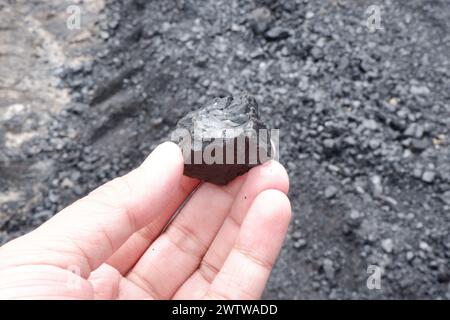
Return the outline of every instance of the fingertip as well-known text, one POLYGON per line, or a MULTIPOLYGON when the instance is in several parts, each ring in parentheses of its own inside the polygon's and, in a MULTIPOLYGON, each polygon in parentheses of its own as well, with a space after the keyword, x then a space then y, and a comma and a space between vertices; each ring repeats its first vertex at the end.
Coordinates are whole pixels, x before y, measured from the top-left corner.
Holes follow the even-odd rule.
POLYGON ((157 146, 151 154, 147 158, 140 167, 145 167, 152 164, 152 167, 156 162, 170 168, 175 168, 179 171, 180 175, 182 174, 184 162, 181 150, 175 143, 171 142, 164 142, 157 146))
POLYGON ((168 158, 176 160, 178 163, 182 163, 183 161, 182 153, 180 147, 176 144, 172 142, 168 141, 167 141, 160 144, 155 148, 154 153, 160 154, 167 157, 168 158))
POLYGON ((286 195, 289 191, 290 184, 289 177, 287 171, 283 165, 279 162, 275 160, 271 160, 269 166, 274 169, 272 169, 274 173, 274 176, 276 176, 280 186, 279 190, 285 193, 286 195))
POLYGON ((275 189, 270 189, 262 192, 256 197, 252 207, 256 207, 256 211, 257 211, 260 219, 268 220, 268 221, 276 223, 285 222, 289 223, 291 219, 292 215, 291 203, 287 195, 283 192, 279 190, 275 189))
POLYGON ((166 141, 158 145, 155 149, 155 151, 158 150, 158 152, 164 152, 170 154, 177 154, 182 160, 182 157, 181 150, 178 145, 170 141, 166 141))
POLYGON ((286 236, 291 217, 291 205, 287 196, 279 190, 270 189, 260 193, 255 199, 252 204, 241 228, 238 242, 240 247, 245 249, 249 252, 253 252, 253 256, 258 256, 263 261, 273 262, 276 258, 286 236))
POLYGON ((286 170, 282 164, 274 160, 271 160, 263 164, 252 169, 249 173, 249 179, 252 185, 257 186, 265 186, 264 188, 276 189, 286 194, 289 192, 289 177, 286 170))

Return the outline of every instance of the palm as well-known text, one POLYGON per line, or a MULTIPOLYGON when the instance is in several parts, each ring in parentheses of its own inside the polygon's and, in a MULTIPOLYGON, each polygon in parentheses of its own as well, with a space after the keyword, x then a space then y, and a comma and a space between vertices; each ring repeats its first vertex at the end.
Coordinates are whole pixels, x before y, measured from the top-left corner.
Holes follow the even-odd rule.
POLYGON ((87 197, 70 206, 33 232, 0 248, 0 298, 37 298, 124 299, 184 299, 217 298, 246 299, 259 298, 263 290, 285 235, 290 216, 290 206, 285 194, 288 188, 288 178, 282 166, 274 162, 253 169, 247 175, 238 178, 228 185, 221 187, 206 183, 201 184, 189 200, 184 201, 198 185, 198 181, 181 176, 183 160, 174 147, 166 144, 163 150, 155 151, 141 168, 100 188, 87 197), (177 217, 165 228, 171 217, 185 201, 177 217))

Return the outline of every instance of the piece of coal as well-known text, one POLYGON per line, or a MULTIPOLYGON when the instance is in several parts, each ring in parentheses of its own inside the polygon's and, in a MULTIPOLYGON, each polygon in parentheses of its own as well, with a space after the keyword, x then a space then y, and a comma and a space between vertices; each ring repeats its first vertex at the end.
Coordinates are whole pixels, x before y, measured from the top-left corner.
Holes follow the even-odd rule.
POLYGON ((258 165, 272 158, 273 148, 270 137, 270 133, 266 126, 262 123, 259 117, 258 105, 255 98, 246 93, 242 93, 238 95, 221 98, 216 98, 206 104, 203 108, 189 113, 177 123, 177 127, 172 136, 172 141, 177 142, 183 152, 185 162, 184 171, 185 175, 216 184, 224 185, 258 165))

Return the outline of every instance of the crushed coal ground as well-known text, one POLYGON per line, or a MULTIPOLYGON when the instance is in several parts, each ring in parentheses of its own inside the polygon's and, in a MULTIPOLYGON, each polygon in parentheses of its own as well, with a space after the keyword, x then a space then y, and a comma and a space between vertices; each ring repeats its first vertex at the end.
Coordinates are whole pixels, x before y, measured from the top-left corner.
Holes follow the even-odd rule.
MULTIPOLYGON (((376 1, 381 9, 381 29, 371 32, 366 25, 366 10, 374 1, 331 0, 319 1, 182 0, 136 1, 108 1, 97 21, 96 43, 87 49, 95 57, 78 66, 59 69, 54 72, 61 81, 60 87, 69 89, 71 98, 62 111, 52 115, 46 132, 25 142, 14 153, 4 146, 0 151, 0 194, 5 199, 0 206, 0 244, 34 228, 68 204, 104 182, 124 173, 139 164, 156 145, 167 138, 179 119, 211 99, 248 91, 258 100, 262 117, 272 128, 280 128, 280 162, 284 164, 290 176, 290 194, 294 215, 288 236, 263 297, 278 299, 322 299, 419 298, 450 299, 450 1, 376 1), (380 290, 370 290, 366 284, 370 264, 383 269, 380 290), (12 194, 13 188, 20 188, 26 194, 18 200, 12 194)), ((32 118, 26 122, 18 115, 0 122, 0 145, 5 143, 8 133, 34 123, 32 118)))

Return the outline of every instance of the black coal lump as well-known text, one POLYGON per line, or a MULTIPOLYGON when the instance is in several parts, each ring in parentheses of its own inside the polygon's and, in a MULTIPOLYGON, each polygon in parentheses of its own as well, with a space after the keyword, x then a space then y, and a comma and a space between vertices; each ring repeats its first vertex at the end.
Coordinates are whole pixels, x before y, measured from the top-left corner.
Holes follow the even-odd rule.
POLYGON ((270 137, 270 132, 265 124, 260 119, 256 99, 247 93, 244 92, 238 95, 221 98, 216 98, 208 102, 204 107, 189 113, 179 121, 172 137, 172 141, 177 142, 183 152, 184 160, 184 175, 220 185, 225 185, 238 176, 242 175, 254 167, 272 158, 275 152, 270 137))

